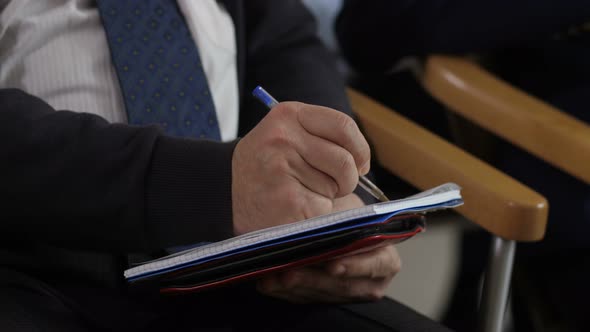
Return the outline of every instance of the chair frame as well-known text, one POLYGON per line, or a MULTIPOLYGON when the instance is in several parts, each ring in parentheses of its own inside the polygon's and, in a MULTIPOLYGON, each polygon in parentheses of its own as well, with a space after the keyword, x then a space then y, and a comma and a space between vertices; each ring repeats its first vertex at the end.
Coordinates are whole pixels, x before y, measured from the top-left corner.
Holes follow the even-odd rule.
POLYGON ((482 331, 500 331, 503 323, 513 265, 516 241, 537 241, 543 238, 547 221, 548 203, 544 197, 515 180, 393 111, 356 91, 349 89, 348 94, 353 110, 358 119, 365 134, 372 145, 377 159, 381 166, 420 189, 426 189, 444 182, 455 182, 461 186, 465 204, 457 210, 470 220, 493 234, 492 249, 485 281, 480 321, 482 331))
MULTIPOLYGON (((424 87, 434 97, 451 111, 460 115, 481 127, 523 149, 584 182, 590 185, 590 126, 579 120, 497 78, 474 62, 463 57, 434 55, 427 59, 420 78, 424 87)), ((503 311, 506 304, 501 302, 507 299, 515 242, 496 237, 492 244, 488 271, 494 271, 494 274, 487 273, 484 288, 484 299, 481 306, 483 315, 480 319, 480 331, 500 331, 502 327, 503 311)))

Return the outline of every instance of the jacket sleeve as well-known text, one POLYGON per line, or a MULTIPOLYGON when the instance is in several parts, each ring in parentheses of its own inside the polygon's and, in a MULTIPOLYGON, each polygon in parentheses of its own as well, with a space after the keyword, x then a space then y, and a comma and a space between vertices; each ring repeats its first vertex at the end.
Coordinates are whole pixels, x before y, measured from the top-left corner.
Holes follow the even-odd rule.
POLYGON ((312 15, 300 1, 292 0, 271 1, 259 0, 243 1, 245 14, 245 50, 246 54, 244 107, 248 110, 248 119, 241 119, 242 123, 241 129, 250 129, 268 112, 261 104, 248 95, 258 85, 262 86, 279 101, 299 101, 333 108, 351 114, 350 107, 345 93, 343 76, 337 71, 335 58, 316 35, 316 23, 312 15), (253 111, 257 116, 252 116, 253 111))
POLYGON ((0 89, 0 193, 1 201, 0 238, 18 239, 23 242, 49 243, 63 247, 81 248, 109 252, 127 252, 149 250, 193 242, 218 240, 232 235, 231 206, 231 159, 235 143, 220 143, 165 137, 157 127, 137 127, 110 123, 95 115, 65 111, 56 111, 40 99, 15 89, 0 89))

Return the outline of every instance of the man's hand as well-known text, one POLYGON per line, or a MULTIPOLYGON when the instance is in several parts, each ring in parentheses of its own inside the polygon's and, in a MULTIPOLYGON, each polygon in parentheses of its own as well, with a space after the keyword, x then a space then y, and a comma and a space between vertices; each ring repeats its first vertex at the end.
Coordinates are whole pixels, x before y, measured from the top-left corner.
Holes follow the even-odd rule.
MULTIPOLYGON (((394 246, 388 245, 356 254, 335 259, 329 262, 311 267, 305 267, 269 276, 258 282, 259 291, 265 294, 297 303, 319 302, 338 303, 377 300, 381 298, 392 279, 401 270, 401 260, 394 246)), ((364 205, 361 199, 354 193, 334 200, 334 211, 340 211, 360 207, 364 205)))
MULTIPOLYGON (((233 155, 232 172, 232 198, 234 230, 236 234, 310 218, 315 216, 362 206, 362 201, 352 193, 358 182, 358 177, 367 173, 370 166, 370 152, 368 144, 351 118, 332 109, 287 101, 278 105, 247 135, 237 145, 233 155)), ((400 260, 394 246, 385 246, 354 255, 338 258, 320 266, 308 267, 273 275, 261 280, 259 284, 260 292, 294 302, 346 302, 381 298, 390 281, 400 268, 400 260)))
POLYGON ((233 154, 232 167, 232 201, 234 230, 237 235, 259 229, 301 220, 332 212, 340 204, 333 201, 349 195, 357 185, 359 174, 363 175, 367 173, 370 167, 370 150, 368 144, 355 123, 349 116, 332 109, 293 102, 285 102, 277 105, 269 113, 255 128, 238 143, 233 154))
POLYGON ((333 260, 324 265, 302 268, 272 275, 261 279, 258 283, 259 291, 270 296, 281 298, 296 303, 324 302, 329 303, 343 303, 361 301, 372 301, 382 298, 387 287, 395 275, 401 268, 401 260, 394 246, 389 245, 359 254, 340 258, 333 260))

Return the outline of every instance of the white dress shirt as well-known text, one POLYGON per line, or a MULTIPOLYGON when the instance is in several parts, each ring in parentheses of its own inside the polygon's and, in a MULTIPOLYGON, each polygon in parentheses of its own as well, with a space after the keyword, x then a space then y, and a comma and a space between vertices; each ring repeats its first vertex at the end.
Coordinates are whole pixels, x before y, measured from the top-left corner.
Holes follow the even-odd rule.
MULTIPOLYGON (((55 108, 96 114, 112 122, 126 123, 127 119, 122 95, 116 73, 112 63, 106 37, 95 2, 91 0, 0 0, 0 88, 18 88, 41 98, 55 108)), ((238 126, 238 94, 235 33, 233 23, 227 11, 214 0, 177 0, 180 9, 197 44, 217 114, 222 140, 227 141, 236 138, 238 126)))

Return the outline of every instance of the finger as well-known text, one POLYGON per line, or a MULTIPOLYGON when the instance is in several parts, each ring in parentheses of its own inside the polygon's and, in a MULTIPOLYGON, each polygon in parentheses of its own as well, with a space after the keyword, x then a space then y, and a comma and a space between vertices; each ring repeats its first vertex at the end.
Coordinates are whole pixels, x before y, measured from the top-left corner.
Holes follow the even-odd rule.
POLYGON ((336 197, 340 197, 348 195, 356 188, 358 181, 359 173, 352 155, 347 150, 340 146, 320 137, 312 135, 306 132, 302 132, 302 139, 295 143, 295 148, 304 160, 312 167, 330 176, 338 184, 338 191, 336 197))
POLYGON ((271 277, 259 280, 257 284, 257 290, 261 293, 265 295, 285 300, 294 303, 302 304, 322 302, 325 303, 343 303, 351 300, 350 299, 316 292, 308 289, 304 289, 296 287, 292 288, 287 288, 280 282, 278 277, 271 277))
POLYGON ((311 191, 328 198, 335 199, 339 191, 339 187, 336 181, 332 177, 308 164, 299 154, 294 151, 292 155, 288 157, 289 163, 289 167, 292 173, 291 174, 294 178, 298 179, 303 185, 311 191))
POLYGON ((353 193, 346 196, 339 198, 335 199, 334 202, 333 212, 347 210, 361 207, 365 205, 363 201, 354 193, 353 193))
POLYGON ((335 277, 323 270, 303 267, 305 268, 289 271, 279 275, 280 281, 279 285, 299 295, 322 300, 327 302, 331 297, 331 301, 336 301, 340 302, 346 300, 350 301, 361 300, 372 300, 382 298, 389 281, 383 279, 357 278, 347 278, 335 277))
POLYGON ((297 303, 302 304, 314 302, 314 300, 305 297, 298 294, 295 294, 288 289, 283 286, 279 279, 277 273, 263 278, 259 280, 256 285, 257 290, 261 293, 265 295, 285 300, 293 303, 297 303))
POLYGON ((280 196, 280 200, 271 197, 268 201, 277 203, 274 207, 277 212, 281 214, 287 213, 293 217, 298 216, 296 219, 290 218, 289 222, 307 219, 332 212, 333 208, 333 200, 308 189, 300 184, 300 180, 290 177, 285 180, 294 182, 292 183, 281 183, 277 186, 281 188, 273 195, 280 196))
MULTIPOLYGON (((306 107, 315 107, 301 103, 285 102, 274 107, 264 120, 264 125, 269 125, 268 134, 269 144, 274 145, 277 150, 285 151, 293 147, 310 166, 333 178, 338 185, 338 193, 336 197, 341 197, 351 193, 357 185, 359 172, 353 155, 345 148, 327 139, 309 133, 298 121, 300 109, 306 107)), ((337 112, 327 108, 320 108, 326 111, 337 112)), ((280 167, 286 166, 279 161, 283 158, 278 158, 280 167)))
POLYGON ((306 220, 318 216, 327 214, 333 212, 333 200, 314 192, 309 190, 305 190, 302 195, 305 199, 306 203, 302 206, 302 210, 306 220))
POLYGON ((332 294, 325 290, 311 288, 304 285, 298 285, 298 281, 292 281, 292 275, 278 274, 277 274, 264 278, 258 281, 257 286, 258 291, 266 295, 288 301, 294 303, 343 303, 350 302, 354 300, 361 300, 358 298, 354 298, 347 296, 332 294))
POLYGON ((349 303, 354 301, 367 300, 369 299, 361 299, 330 295, 332 294, 326 294, 313 289, 301 288, 296 288, 294 289, 281 290, 266 294, 273 297, 282 299, 294 303, 306 304, 309 303, 329 303, 333 304, 342 303, 349 303))
POLYGON ((356 255, 348 256, 336 259, 328 264, 327 269, 333 276, 348 277, 386 278, 390 279, 401 270, 401 260, 397 251, 393 245, 387 245, 373 250, 356 255))
POLYGON ((302 126, 311 134, 331 141, 347 150, 353 157, 359 173, 363 175, 367 173, 370 167, 370 149, 368 144, 357 125, 351 117, 341 112, 329 108, 311 105, 302 104, 298 113, 298 119, 302 126))

